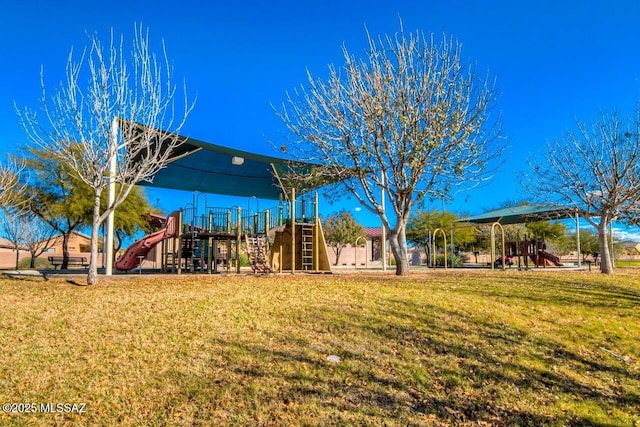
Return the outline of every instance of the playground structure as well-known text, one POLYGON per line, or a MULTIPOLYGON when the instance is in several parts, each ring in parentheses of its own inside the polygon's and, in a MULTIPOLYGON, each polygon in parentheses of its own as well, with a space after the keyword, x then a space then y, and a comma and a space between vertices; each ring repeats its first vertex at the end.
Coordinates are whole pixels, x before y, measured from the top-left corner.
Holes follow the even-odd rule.
POLYGON ((493 269, 498 267, 503 269, 514 264, 513 259, 516 258, 517 268, 529 269, 529 261, 531 261, 535 267, 540 267, 555 266, 559 267, 563 266, 559 257, 546 251, 546 245, 543 239, 537 239, 529 240, 526 235, 523 241, 518 240, 516 242, 510 241, 505 241, 505 234, 504 229, 500 223, 496 222, 491 225, 491 260, 490 267, 493 269), (496 248, 495 232, 498 228, 500 232, 501 242, 500 248, 501 252, 501 257, 495 258, 496 248))
MULTIPOLYGON (((559 257, 547 251, 544 239, 528 239, 526 235, 524 240, 510 241, 506 241, 504 227, 498 222, 491 223, 490 240, 490 261, 487 265, 492 269, 497 268, 503 269, 514 264, 513 258, 515 258, 518 269, 528 269, 530 261, 532 266, 539 267, 555 266, 560 267, 563 265, 559 257), (496 233, 500 240, 498 243, 496 240, 496 233)), ((431 238, 431 265, 436 269, 436 256, 437 252, 436 241, 436 237, 441 234, 443 241, 443 249, 442 254, 444 257, 443 267, 447 270, 447 234, 443 229, 437 228, 433 233, 431 238)), ((452 246, 451 251, 452 260, 454 256, 454 251, 452 246)), ((451 233, 451 242, 453 239, 453 227, 451 233)))
POLYGON ((309 197, 295 198, 295 190, 291 190, 291 201, 259 212, 244 211, 238 206, 230 208, 205 207, 203 213, 199 213, 195 207, 184 208, 169 215, 161 229, 146 236, 132 244, 116 262, 115 266, 118 270, 125 271, 139 267, 146 256, 154 246, 161 244, 161 271, 180 274, 184 271, 214 273, 223 271, 240 273, 241 253, 246 253, 249 264, 254 273, 287 272, 332 272, 318 213, 318 195, 311 201, 309 197))
POLYGON ((545 242, 542 240, 526 240, 526 237, 525 240, 516 242, 506 242, 505 247, 506 256, 512 258, 517 258, 517 264, 519 268, 528 268, 529 264, 530 260, 533 266, 539 267, 554 266, 564 266, 560 261, 560 258, 553 254, 547 252, 545 242))

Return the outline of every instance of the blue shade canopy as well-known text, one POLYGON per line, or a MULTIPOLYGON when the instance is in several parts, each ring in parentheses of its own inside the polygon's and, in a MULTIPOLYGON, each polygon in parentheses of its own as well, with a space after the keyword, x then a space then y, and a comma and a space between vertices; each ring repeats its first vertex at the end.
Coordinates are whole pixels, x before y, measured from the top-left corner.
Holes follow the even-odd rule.
MULTIPOLYGON (((249 197, 254 196, 259 198, 276 200, 282 197, 287 199, 287 190, 294 185, 299 193, 309 191, 327 184, 326 180, 316 185, 295 185, 286 179, 290 173, 307 175, 313 171, 314 164, 257 154, 205 142, 194 138, 176 135, 183 142, 173 149, 170 162, 154 176, 152 182, 142 182, 138 184, 145 186, 188 191, 198 191, 203 193, 249 197)), ((159 135, 167 135, 167 132, 159 131, 159 135)), ((142 125, 136 123, 135 126, 145 129, 142 125)), ((121 126, 128 124, 122 120, 121 126)))
POLYGON ((459 219, 457 222, 465 222, 477 224, 489 224, 498 222, 504 225, 511 224, 516 224, 537 221, 553 220, 571 218, 575 217, 576 209, 570 207, 558 205, 526 205, 520 206, 505 208, 492 211, 479 215, 459 219))

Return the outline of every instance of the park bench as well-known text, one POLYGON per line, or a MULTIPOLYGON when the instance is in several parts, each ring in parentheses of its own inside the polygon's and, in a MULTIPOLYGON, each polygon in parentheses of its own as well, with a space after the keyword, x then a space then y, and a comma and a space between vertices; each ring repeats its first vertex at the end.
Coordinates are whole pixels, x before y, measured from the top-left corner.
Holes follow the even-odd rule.
MULTIPOLYGON (((88 267, 87 257, 82 256, 69 256, 67 262, 68 260, 67 266, 77 266, 88 267)), ((62 256, 48 256, 48 260, 54 267, 57 271, 57 267, 62 265, 64 257, 62 256)))

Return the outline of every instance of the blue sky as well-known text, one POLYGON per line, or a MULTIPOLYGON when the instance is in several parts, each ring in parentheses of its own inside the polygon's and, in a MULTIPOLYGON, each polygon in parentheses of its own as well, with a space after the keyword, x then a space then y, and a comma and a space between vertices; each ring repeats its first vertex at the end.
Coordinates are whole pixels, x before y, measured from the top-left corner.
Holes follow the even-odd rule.
MULTIPOLYGON (((344 43, 352 54, 362 55, 366 42, 365 25, 373 35, 397 32, 401 16, 406 30, 451 35, 463 43, 463 55, 496 76, 501 95, 498 107, 502 114, 504 132, 511 146, 499 175, 486 187, 458 192, 446 206, 450 211, 477 214, 496 207, 505 201, 531 198, 522 193, 517 175, 526 168, 524 158, 541 153, 547 140, 554 139, 579 119, 590 121, 602 110, 633 111, 640 95, 640 4, 636 1, 464 1, 460 0, 338 1, 170 1, 141 2, 116 0, 108 2, 80 1, 36 2, 27 0, 20 2, 5 2, 0 8, 0 53, 4 62, 0 70, 0 143, 2 151, 13 151, 16 145, 25 143, 24 133, 17 121, 14 105, 37 107, 40 94, 40 70, 42 65, 49 88, 61 81, 70 47, 81 48, 88 42, 84 31, 97 32, 106 40, 112 27, 116 34, 131 34, 135 22, 149 26, 152 42, 164 39, 177 76, 186 80, 190 94, 198 96, 197 105, 183 132, 198 139, 266 154, 278 155, 265 138, 277 138, 283 127, 269 104, 281 104, 287 91, 305 82, 307 68, 316 76, 325 76, 328 63, 342 64, 341 47, 344 43)), ((192 200, 192 194, 148 189, 149 199, 167 212, 192 200)), ((376 219, 356 210, 356 201, 346 201, 338 206, 323 206, 324 213, 344 207, 351 210, 368 225, 378 225, 376 219)), ((235 202, 209 195, 207 204, 216 206, 235 202)))

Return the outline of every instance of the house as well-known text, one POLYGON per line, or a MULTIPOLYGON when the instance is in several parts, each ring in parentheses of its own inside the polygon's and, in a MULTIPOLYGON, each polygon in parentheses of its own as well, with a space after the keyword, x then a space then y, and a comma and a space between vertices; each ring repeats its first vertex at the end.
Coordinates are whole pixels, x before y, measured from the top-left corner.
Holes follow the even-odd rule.
MULTIPOLYGON (((338 262, 338 266, 352 267, 357 265, 358 267, 373 266, 382 266, 381 253, 381 229, 373 227, 363 227, 365 232, 363 236, 358 239, 357 246, 349 244, 342 248, 338 262)), ((327 244, 327 252, 330 264, 335 267, 336 254, 331 244, 327 244)))
MULTIPOLYGON (((68 245, 68 250, 71 255, 84 255, 88 256, 90 253, 90 246, 91 238, 84 234, 74 231, 72 231, 69 236, 68 245)), ((52 237, 53 245, 41 256, 62 255, 63 251, 62 247, 63 243, 62 235, 52 237)))
MULTIPOLYGON (((91 256, 90 249, 91 238, 84 234, 76 231, 72 231, 69 236, 68 243, 68 248, 69 256, 76 257, 80 256, 86 258, 87 263, 91 256)), ((37 258, 47 260, 48 257, 53 256, 63 256, 63 235, 58 235, 51 238, 52 242, 49 248, 37 258)), ((101 259, 99 257, 98 264, 99 268, 102 264, 101 259)), ((102 247, 100 244, 97 251, 102 252, 102 247)))
POLYGON ((0 269, 14 269, 16 266, 16 255, 18 256, 18 260, 21 260, 30 256, 30 254, 27 248, 22 246, 19 246, 17 255, 13 242, 3 238, 0 238, 0 269))
POLYGON ((629 255, 633 256, 636 255, 640 255, 640 243, 636 242, 626 241, 628 242, 622 242, 621 246, 621 251, 622 255, 629 255))

